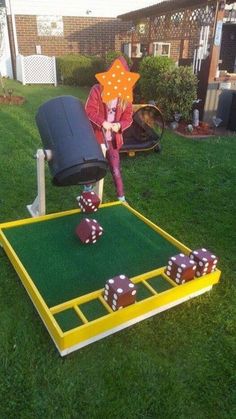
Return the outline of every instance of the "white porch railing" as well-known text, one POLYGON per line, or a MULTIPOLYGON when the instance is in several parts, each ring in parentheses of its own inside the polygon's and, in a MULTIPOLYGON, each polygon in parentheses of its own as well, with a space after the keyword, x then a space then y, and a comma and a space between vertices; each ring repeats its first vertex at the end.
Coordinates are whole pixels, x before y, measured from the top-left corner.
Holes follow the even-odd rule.
POLYGON ((23 85, 28 84, 52 84, 57 85, 56 64, 55 57, 50 57, 42 55, 36 55, 26 56, 18 55, 16 58, 16 66, 17 80, 23 83, 23 85))

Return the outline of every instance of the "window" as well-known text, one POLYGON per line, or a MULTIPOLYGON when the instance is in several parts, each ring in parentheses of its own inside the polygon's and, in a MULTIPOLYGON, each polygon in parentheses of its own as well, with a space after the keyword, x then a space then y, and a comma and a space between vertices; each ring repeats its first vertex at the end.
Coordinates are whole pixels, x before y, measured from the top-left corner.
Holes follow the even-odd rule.
POLYGON ((156 56, 165 56, 169 57, 170 55, 170 48, 171 44, 170 43, 154 42, 153 45, 153 55, 156 56))
POLYGON ((133 58, 137 58, 142 57, 141 48, 141 44, 139 43, 134 43, 133 45, 132 43, 131 52, 131 57, 133 58))
POLYGON ((63 36, 63 21, 62 16, 37 16, 37 32, 38 36, 63 36))

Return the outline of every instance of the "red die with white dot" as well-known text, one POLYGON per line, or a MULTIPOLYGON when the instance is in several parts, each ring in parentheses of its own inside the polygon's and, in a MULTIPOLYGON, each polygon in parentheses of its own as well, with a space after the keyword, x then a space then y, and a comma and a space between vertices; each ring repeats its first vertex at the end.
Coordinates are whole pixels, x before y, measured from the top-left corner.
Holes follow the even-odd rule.
POLYGON ((172 279, 178 284, 182 284, 193 279, 194 278, 197 265, 196 264, 190 257, 185 255, 181 253, 174 256, 169 259, 167 267, 165 271, 166 275, 170 277, 172 279))
POLYGON ((112 309, 114 311, 121 309, 126 306, 133 304, 135 302, 137 290, 135 285, 129 279, 129 278, 124 275, 120 275, 115 277, 108 280, 105 285, 104 295, 104 299, 105 299, 112 309))
POLYGON ((88 192, 85 191, 77 198, 78 204, 82 212, 90 213, 92 212, 96 212, 100 204, 100 200, 98 196, 94 191, 88 192))
POLYGON ((191 260, 195 261, 197 265, 196 274, 197 277, 199 277, 207 274, 213 272, 216 268, 216 267, 218 260, 217 256, 212 253, 211 251, 204 248, 200 248, 200 249, 193 250, 190 254, 190 256, 191 260))
POLYGON ((84 244, 92 244, 96 243, 96 242, 103 233, 103 229, 95 219, 91 220, 93 219, 84 218, 77 227, 76 230, 76 234, 84 244))

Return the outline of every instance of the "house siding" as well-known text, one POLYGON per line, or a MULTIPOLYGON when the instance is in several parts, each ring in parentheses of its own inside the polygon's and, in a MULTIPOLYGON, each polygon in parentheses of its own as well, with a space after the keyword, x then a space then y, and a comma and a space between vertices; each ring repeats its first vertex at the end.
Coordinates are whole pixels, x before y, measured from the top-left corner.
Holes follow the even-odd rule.
MULTIPOLYGON (((23 55, 36 54, 36 45, 41 45, 41 54, 48 55, 53 55, 57 56, 70 53, 93 54, 99 55, 104 54, 110 50, 121 50, 123 42, 129 42, 130 36, 127 32, 130 27, 130 22, 123 22, 118 19, 108 18, 98 18, 63 16, 64 36, 38 36, 37 31, 37 25, 36 16, 24 15, 16 15, 15 18, 19 53, 23 55)), ((10 31, 12 34, 12 24, 11 17, 8 16, 10 31)))

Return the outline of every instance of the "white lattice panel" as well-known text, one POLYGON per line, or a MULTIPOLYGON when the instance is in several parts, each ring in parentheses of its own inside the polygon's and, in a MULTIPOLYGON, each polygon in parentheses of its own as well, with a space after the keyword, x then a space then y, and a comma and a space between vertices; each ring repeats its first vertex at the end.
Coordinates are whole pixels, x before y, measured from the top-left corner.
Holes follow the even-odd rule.
POLYGON ((17 75, 19 74, 21 76, 16 78, 20 81, 24 84, 54 84, 56 87, 57 81, 56 76, 56 72, 55 57, 49 57, 41 55, 32 55, 27 57, 21 56, 17 61, 17 66, 20 66, 20 68, 17 68, 17 75))

